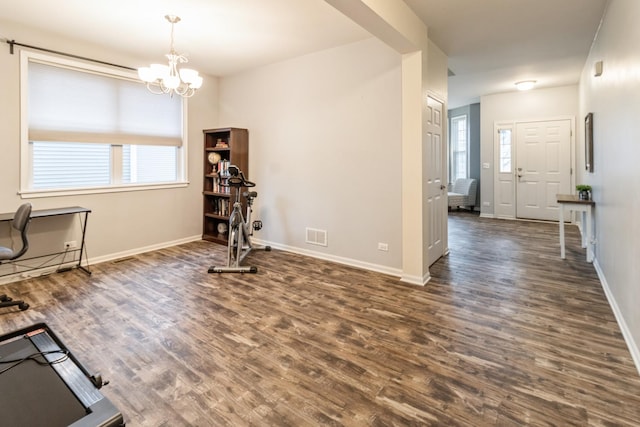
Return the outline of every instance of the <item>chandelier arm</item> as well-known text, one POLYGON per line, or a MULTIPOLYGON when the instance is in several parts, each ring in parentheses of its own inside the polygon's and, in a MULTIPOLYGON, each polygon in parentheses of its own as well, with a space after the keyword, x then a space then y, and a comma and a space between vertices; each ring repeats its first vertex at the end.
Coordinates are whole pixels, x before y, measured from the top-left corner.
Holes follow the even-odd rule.
POLYGON ((162 93, 167 94, 171 93, 172 89, 169 88, 164 85, 164 81, 162 80, 161 79, 158 83, 158 86, 162 92, 162 93))
POLYGON ((194 95, 196 90, 185 84, 184 84, 173 90, 179 95, 185 97, 190 97, 194 95))
POLYGON ((168 93, 167 91, 163 89, 162 83, 148 82, 146 84, 147 89, 152 93, 158 95, 160 95, 168 93))

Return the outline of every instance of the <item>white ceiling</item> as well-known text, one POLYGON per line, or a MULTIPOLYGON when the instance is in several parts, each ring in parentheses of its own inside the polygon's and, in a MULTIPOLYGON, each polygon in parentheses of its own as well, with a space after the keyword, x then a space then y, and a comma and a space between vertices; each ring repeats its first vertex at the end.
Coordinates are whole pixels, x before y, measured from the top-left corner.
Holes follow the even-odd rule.
POLYGON ((607 0, 404 0, 429 28, 429 37, 449 56, 449 68, 456 75, 449 78, 449 108, 478 102, 481 95, 513 91, 515 82, 525 80, 537 80, 537 87, 551 87, 577 83, 606 6, 607 0))
MULTIPOLYGON (((38 28, 115 49, 141 59, 141 64, 122 64, 137 67, 145 65, 150 61, 164 62, 164 56, 169 50, 171 25, 165 20, 164 15, 177 15, 182 19, 175 27, 175 47, 178 52, 187 55, 193 67, 204 73, 221 76, 232 74, 240 71, 367 38, 369 34, 322 0, 55 0, 0 0, 0 19, 38 28)), ((0 38, 13 39, 12 34, 4 34, 0 26, 0 38)), ((57 46, 43 46, 58 50, 65 50, 57 46)))
MULTIPOLYGON (((176 51, 187 54, 193 67, 208 74, 222 76, 366 38, 370 35, 322 0, 33 0, 0 0, 0 19, 74 38, 121 51, 145 62, 140 64, 123 64, 135 67, 162 59, 169 46, 170 26, 164 19, 165 14, 175 14, 183 19, 175 28, 176 51)), ((607 0, 404 0, 429 27, 429 36, 449 57, 449 67, 456 75, 449 79, 449 106, 454 107, 478 101, 481 95, 513 90, 516 80, 537 79, 540 88, 577 83, 607 0)), ((0 38, 13 39, 15 35, 7 34, 0 26, 0 38)), ((57 46, 42 46, 53 49, 65 50, 57 46)))

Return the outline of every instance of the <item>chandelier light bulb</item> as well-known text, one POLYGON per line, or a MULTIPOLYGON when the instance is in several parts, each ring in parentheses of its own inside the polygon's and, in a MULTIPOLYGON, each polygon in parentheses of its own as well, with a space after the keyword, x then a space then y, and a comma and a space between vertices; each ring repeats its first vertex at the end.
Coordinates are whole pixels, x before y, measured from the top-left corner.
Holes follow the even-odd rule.
POLYGON ((188 84, 190 84, 194 82, 198 76, 198 72, 196 70, 190 69, 183 69, 185 68, 179 70, 180 79, 184 82, 188 84))
POLYGON ((202 86, 203 82, 203 78, 201 76, 197 76, 197 77, 190 85, 190 87, 194 89, 198 89, 202 86))
POLYGON ((147 88, 153 93, 158 94, 170 94, 172 97, 174 93, 184 97, 192 97, 196 90, 202 86, 203 79, 196 70, 187 68, 179 68, 179 64, 183 64, 189 61, 186 57, 177 53, 174 48, 174 25, 180 21, 179 17, 171 15, 166 15, 165 18, 171 25, 171 35, 170 52, 165 55, 168 60, 168 65, 162 64, 152 64, 147 67, 142 67, 138 69, 138 75, 141 80, 146 83, 147 88))

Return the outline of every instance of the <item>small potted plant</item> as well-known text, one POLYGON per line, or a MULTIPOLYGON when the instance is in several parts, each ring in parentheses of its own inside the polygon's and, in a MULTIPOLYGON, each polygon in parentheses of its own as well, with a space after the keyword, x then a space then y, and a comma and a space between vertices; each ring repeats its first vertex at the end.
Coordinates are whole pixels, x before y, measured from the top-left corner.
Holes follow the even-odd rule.
POLYGON ((576 190, 578 191, 579 199, 582 200, 590 200, 591 198, 591 193, 592 187, 589 185, 576 185, 576 190))

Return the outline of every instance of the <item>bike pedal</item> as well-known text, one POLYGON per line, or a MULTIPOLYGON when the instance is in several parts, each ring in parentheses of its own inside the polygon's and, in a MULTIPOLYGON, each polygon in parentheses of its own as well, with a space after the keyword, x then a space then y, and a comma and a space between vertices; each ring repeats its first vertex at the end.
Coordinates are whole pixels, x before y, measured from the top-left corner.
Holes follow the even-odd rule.
POLYGON ((253 220, 252 226, 253 230, 257 231, 261 229, 263 225, 261 220, 255 220, 254 222, 253 220))

